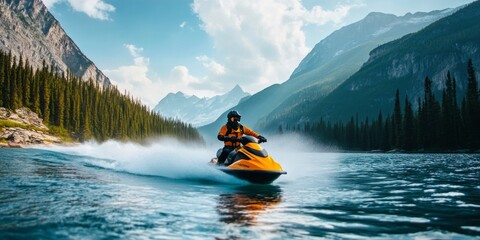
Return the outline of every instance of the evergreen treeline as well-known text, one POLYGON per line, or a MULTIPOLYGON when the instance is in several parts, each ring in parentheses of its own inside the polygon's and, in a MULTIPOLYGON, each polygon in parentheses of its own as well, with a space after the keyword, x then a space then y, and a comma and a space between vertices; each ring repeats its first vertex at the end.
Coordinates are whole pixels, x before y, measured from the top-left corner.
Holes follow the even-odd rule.
POLYGON ((110 139, 129 140, 140 140, 161 135, 169 135, 185 140, 200 140, 201 138, 197 131, 193 127, 182 122, 164 118, 150 110, 139 101, 125 94, 121 94, 115 86, 101 88, 92 81, 83 81, 70 74, 59 76, 43 62, 43 68, 34 70, 28 61, 21 58, 17 60, 10 54, 0 52, 0 106, 15 110, 20 107, 27 107, 41 116, 47 126, 55 126, 60 129, 67 130, 73 139, 81 141, 92 139, 103 141, 110 139))
POLYGON ((347 123, 339 122, 332 123, 322 119, 316 123, 293 127, 288 127, 284 130, 280 128, 279 132, 291 131, 302 132, 325 144, 337 146, 344 150, 382 150, 387 151, 392 149, 411 151, 441 151, 464 150, 475 150, 480 149, 480 104, 478 84, 472 60, 469 60, 467 68, 468 75, 467 90, 459 106, 457 101, 456 80, 452 78, 450 72, 447 74, 441 100, 438 100, 432 91, 432 81, 426 76, 424 83, 424 98, 417 101, 416 111, 406 95, 402 109, 399 90, 396 91, 395 97, 394 110, 391 115, 385 116, 380 112, 377 118, 359 121, 358 116, 352 117, 347 123))

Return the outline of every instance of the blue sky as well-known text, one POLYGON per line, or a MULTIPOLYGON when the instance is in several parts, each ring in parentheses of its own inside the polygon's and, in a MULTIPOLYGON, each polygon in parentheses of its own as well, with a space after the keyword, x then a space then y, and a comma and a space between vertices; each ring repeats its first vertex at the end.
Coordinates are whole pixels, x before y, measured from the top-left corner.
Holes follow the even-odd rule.
POLYGON ((237 84, 250 93, 255 93, 273 84, 284 82, 307 53, 321 40, 333 31, 351 23, 358 21, 373 11, 403 15, 409 12, 430 11, 461 6, 473 0, 271 0, 42 0, 83 52, 122 90, 126 90, 152 108, 167 93, 180 91, 201 97, 222 94, 230 90, 237 84))

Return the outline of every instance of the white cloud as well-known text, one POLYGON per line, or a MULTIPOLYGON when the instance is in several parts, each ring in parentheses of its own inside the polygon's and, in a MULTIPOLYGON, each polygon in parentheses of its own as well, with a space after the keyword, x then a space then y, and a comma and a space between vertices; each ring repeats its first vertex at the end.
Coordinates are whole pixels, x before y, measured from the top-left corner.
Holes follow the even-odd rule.
POLYGON ((116 69, 107 69, 103 71, 121 91, 127 90, 131 94, 136 97, 138 97, 147 102, 151 101, 152 95, 149 88, 154 85, 154 81, 153 81, 147 76, 149 64, 149 59, 141 56, 140 53, 143 50, 140 48, 136 48, 134 45, 127 44, 123 45, 129 50, 133 58, 134 63, 133 65, 121 66, 116 69))
POLYGON ((112 5, 105 2, 101 0, 42 0, 47 7, 50 8, 56 4, 62 2, 66 2, 70 4, 70 5, 75 11, 82 12, 93 18, 103 20, 109 20, 109 13, 115 11, 115 7, 112 5))
POLYGON ((176 66, 171 70, 170 77, 169 77, 172 81, 176 81, 175 86, 180 90, 181 90, 188 87, 188 85, 193 84, 199 83, 199 80, 190 74, 188 68, 184 66, 176 66))
MULTIPOLYGON (((345 17, 352 6, 338 6, 332 10, 326 10, 318 5, 309 10, 302 5, 301 0, 250 0, 234 1, 212 0, 194 0, 192 8, 202 22, 202 29, 214 40, 214 63, 222 67, 223 71, 222 75, 215 75, 216 71, 211 71, 210 81, 216 81, 221 85, 223 90, 227 90, 237 83, 250 92, 256 92, 272 84, 286 81, 294 69, 310 50, 306 45, 305 34, 302 29, 307 24, 315 24, 338 23, 345 17)), ((199 59, 207 69, 212 70, 213 65, 208 65, 210 57, 203 56, 199 59)))
POLYGON ((117 86, 122 93, 125 91, 136 98, 140 98, 143 103, 153 108, 164 96, 171 92, 181 91, 190 95, 196 94, 198 96, 211 96, 215 94, 214 90, 215 86, 208 82, 206 78, 201 79, 191 75, 187 67, 183 66, 175 66, 165 78, 151 77, 150 68, 150 59, 142 55, 143 49, 131 44, 125 44, 124 47, 130 52, 133 61, 132 65, 121 66, 115 69, 106 69, 102 71, 109 77, 113 84, 117 86))
POLYGON ((304 18, 306 22, 321 25, 323 25, 329 22, 331 22, 335 24, 340 24, 342 21, 347 15, 351 8, 360 6, 363 4, 355 4, 353 5, 342 5, 333 10, 324 10, 321 6, 317 6, 313 7, 311 11, 306 11, 304 14, 304 18))
POLYGON ((211 73, 218 76, 219 75, 223 75, 225 72, 225 67, 215 61, 204 55, 202 56, 200 56, 196 57, 197 60, 201 62, 204 67, 211 73))
MULTIPOLYGON (((208 77, 199 78, 190 74, 189 69, 185 66, 180 65, 175 67, 170 71, 170 75, 166 78, 162 80, 162 88, 164 89, 163 93, 161 97, 163 97, 167 94, 171 92, 175 92, 180 91, 189 95, 195 95, 201 97, 217 95, 218 85, 217 87, 216 83, 210 81, 208 77)), ((157 101, 158 102, 161 98, 158 98, 157 101)))
POLYGON ((179 25, 180 28, 184 28, 186 26, 186 22, 185 21, 183 22, 179 25))

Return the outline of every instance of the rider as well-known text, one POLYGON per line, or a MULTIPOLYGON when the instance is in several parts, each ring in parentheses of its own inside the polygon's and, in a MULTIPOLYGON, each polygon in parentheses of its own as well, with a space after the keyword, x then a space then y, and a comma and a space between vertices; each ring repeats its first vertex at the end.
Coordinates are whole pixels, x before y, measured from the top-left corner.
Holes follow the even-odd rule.
POLYGON ((222 127, 219 132, 217 137, 219 141, 224 141, 224 146, 220 155, 218 158, 217 164, 224 164, 225 161, 230 152, 234 150, 236 147, 240 146, 240 140, 244 134, 249 135, 255 137, 259 139, 259 143, 263 142, 267 142, 267 139, 247 127, 240 124, 241 116, 238 111, 233 110, 229 112, 227 116, 228 122, 224 125, 222 127))

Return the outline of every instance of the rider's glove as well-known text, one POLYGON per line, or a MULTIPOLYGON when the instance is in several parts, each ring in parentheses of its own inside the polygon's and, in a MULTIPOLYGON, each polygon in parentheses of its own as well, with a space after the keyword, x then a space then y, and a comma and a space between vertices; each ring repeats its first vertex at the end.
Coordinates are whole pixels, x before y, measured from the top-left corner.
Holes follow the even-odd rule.
POLYGON ((230 137, 229 137, 225 135, 218 135, 218 140, 223 141, 230 141, 230 137))
POLYGON ((260 135, 258 138, 260 140, 258 141, 259 143, 266 142, 267 142, 267 139, 264 137, 260 135))

